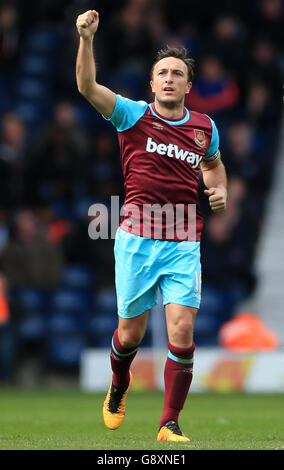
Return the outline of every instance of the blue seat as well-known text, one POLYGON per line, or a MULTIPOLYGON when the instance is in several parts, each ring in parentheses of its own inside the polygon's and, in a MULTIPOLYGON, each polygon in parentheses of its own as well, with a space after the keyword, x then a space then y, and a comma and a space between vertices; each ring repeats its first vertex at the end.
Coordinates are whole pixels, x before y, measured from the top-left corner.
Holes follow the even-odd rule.
POLYGON ((65 312, 63 311, 55 312, 54 311, 49 314, 47 326, 49 335, 64 334, 75 334, 79 332, 85 333, 88 323, 88 316, 83 312, 77 313, 79 312, 65 312))
POLYGON ((96 336, 100 336, 103 335, 109 331, 114 331, 114 330, 117 326, 117 316, 114 314, 112 315, 108 313, 104 312, 98 312, 90 319, 89 324, 89 332, 95 334, 96 336))
POLYGON ((110 83, 111 81, 110 87, 115 90, 125 89, 129 92, 129 96, 133 99, 139 99, 143 93, 145 85, 145 78, 146 80, 145 71, 145 67, 143 67, 143 64, 135 63, 137 64, 128 64, 124 66, 113 72, 111 78, 110 83))
POLYGON ((231 318, 233 306, 231 299, 230 289, 226 289, 225 287, 222 289, 210 286, 205 284, 203 287, 201 304, 200 309, 196 318, 194 330, 195 340, 196 344, 204 346, 218 345, 218 332, 220 327, 223 322, 231 318))
POLYGON ((48 318, 47 329, 46 351, 47 355, 47 360, 50 364, 60 366, 78 366, 80 361, 80 357, 83 350, 87 345, 88 314, 83 311, 71 311, 69 309, 66 311, 51 311, 48 318))
POLYGON ((54 311, 71 312, 81 312, 92 309, 93 300, 92 293, 81 289, 75 289, 70 287, 66 288, 62 288, 58 289, 52 294, 51 301, 51 307, 54 311))
POLYGON ((104 336, 97 337, 96 341, 88 343, 90 344, 88 345, 98 348, 109 348, 111 347, 112 333, 108 332, 109 333, 102 335, 104 336))
POLYGON ((48 76, 50 77, 53 71, 52 62, 47 56, 37 53, 31 53, 33 54, 28 54, 23 57, 20 64, 20 70, 23 74, 31 76, 44 76, 45 78, 48 76))
POLYGON ((37 312, 41 311, 41 312, 45 311, 46 304, 47 300, 46 296, 41 290, 33 288, 27 287, 21 287, 23 288, 18 288, 13 291, 13 296, 16 300, 19 305, 27 312, 37 312))
POLYGON ((65 335, 49 335, 47 343, 47 361, 51 364, 56 366, 67 367, 79 367, 81 355, 86 346, 86 340, 85 335, 77 333, 73 334, 65 335))
POLYGON ((211 314, 200 310, 196 318, 195 323, 194 330, 195 334, 201 335, 205 335, 212 334, 216 331, 217 322, 215 316, 209 315, 211 314))
POLYGON ((110 347, 112 335, 117 327, 117 316, 115 313, 111 313, 102 311, 96 311, 96 313, 90 317, 88 325, 88 341, 91 346, 100 347, 110 347))
POLYGON ((85 196, 76 197, 73 204, 73 216, 74 218, 84 220, 88 211, 90 207, 93 203, 93 197, 86 196, 84 195, 85 196))
POLYGON ((109 128, 108 121, 101 119, 101 116, 95 110, 95 109, 87 105, 86 106, 86 101, 83 97, 79 97, 78 102, 74 104, 75 108, 76 117, 76 121, 87 131, 94 133, 94 128, 98 132, 105 130, 109 132, 113 132, 109 128))
POLYGON ((46 316, 41 313, 36 313, 34 312, 29 314, 19 322, 17 330, 19 340, 24 342, 37 341, 43 340, 45 338, 47 329, 47 321, 46 316))
MULTIPOLYGON (((28 125, 31 124, 32 126, 40 124, 46 120, 50 113, 49 104, 41 102, 36 102, 29 100, 24 99, 20 99, 15 106, 15 111, 28 125)), ((34 132, 34 126, 33 129, 34 132)))
POLYGON ((26 43, 26 49, 30 51, 44 52, 45 53, 52 52, 56 48, 58 39, 59 39, 59 35, 58 31, 54 28, 50 29, 38 29, 31 31, 28 35, 26 43))
POLYGON ((70 265, 65 267, 62 278, 61 282, 63 286, 67 288, 84 289, 92 289, 94 286, 94 273, 88 266, 80 265, 70 265))
POLYGON ((19 98, 25 99, 40 100, 40 101, 47 100, 50 94, 50 85, 46 79, 42 79, 37 77, 24 76, 17 79, 15 86, 15 91, 19 98))
POLYGON ((103 289, 96 294, 96 307, 98 311, 107 312, 114 314, 116 314, 117 310, 117 299, 115 289, 111 288, 107 288, 103 289))

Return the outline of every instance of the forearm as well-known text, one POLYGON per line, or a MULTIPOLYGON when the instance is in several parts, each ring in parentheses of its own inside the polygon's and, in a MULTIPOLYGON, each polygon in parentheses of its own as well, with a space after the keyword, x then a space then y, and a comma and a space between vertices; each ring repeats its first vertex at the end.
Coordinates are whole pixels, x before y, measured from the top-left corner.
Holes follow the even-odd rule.
POLYGON ((219 158, 216 162, 209 162, 201 164, 201 167, 203 175, 203 180, 208 189, 204 191, 207 196, 209 196, 209 203, 211 208, 213 212, 218 212, 222 211, 226 208, 227 196, 227 178, 225 168, 223 164, 219 158))
POLYGON ((80 37, 80 41, 77 55, 76 66, 76 77, 77 81, 78 89, 83 95, 88 95, 91 91, 96 85, 96 68, 94 56, 93 40, 93 36, 90 37, 85 39, 85 38, 80 37))
POLYGON ((109 89, 97 83, 96 78, 96 67, 94 55, 94 49, 93 44, 94 36, 98 28, 99 18, 98 12, 94 10, 90 10, 85 13, 78 16, 76 25, 80 36, 80 41, 77 55, 76 66, 76 78, 79 91, 98 111, 106 117, 110 117, 112 115, 116 102, 116 95, 109 89))
POLYGON ((218 188, 222 188, 227 189, 227 180, 226 171, 224 166, 222 162, 220 161, 217 165, 209 169, 203 169, 202 173, 203 175, 203 180, 205 185, 208 189, 212 187, 218 188))

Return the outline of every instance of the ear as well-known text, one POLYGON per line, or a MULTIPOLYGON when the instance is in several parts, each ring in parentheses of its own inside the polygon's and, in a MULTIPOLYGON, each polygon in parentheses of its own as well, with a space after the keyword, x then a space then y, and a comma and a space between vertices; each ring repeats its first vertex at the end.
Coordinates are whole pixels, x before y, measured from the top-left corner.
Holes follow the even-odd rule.
POLYGON ((154 90, 153 88, 154 84, 153 86, 153 80, 150 81, 150 85, 153 93, 154 90))
POLYGON ((192 82, 188 82, 187 87, 186 95, 187 94, 190 92, 190 91, 192 87, 192 82))

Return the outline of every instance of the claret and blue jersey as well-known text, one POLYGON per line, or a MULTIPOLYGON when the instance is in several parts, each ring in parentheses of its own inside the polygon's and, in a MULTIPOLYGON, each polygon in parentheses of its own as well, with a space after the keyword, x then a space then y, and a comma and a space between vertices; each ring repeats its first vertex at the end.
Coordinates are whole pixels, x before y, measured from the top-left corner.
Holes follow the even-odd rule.
MULTIPOLYGON (((219 138, 217 129, 213 120, 206 115, 184 108, 184 114, 180 120, 167 120, 156 111, 154 103, 149 104, 144 101, 134 101, 116 94, 116 104, 112 115, 108 120, 117 128, 120 147, 122 168, 124 176, 126 196, 124 206, 128 207, 132 205, 141 208, 146 204, 159 204, 163 206, 170 203, 173 207, 181 204, 185 204, 184 219, 185 230, 189 222, 186 208, 187 204, 196 205, 196 240, 200 240, 203 222, 200 211, 198 194, 199 166, 201 160, 212 161, 218 158, 219 138)), ((121 223, 121 228, 136 235, 143 235, 140 230, 143 225, 149 225, 149 231, 152 223, 151 217, 142 220, 142 210, 140 224, 132 218, 129 223, 129 214, 125 213, 121 223)), ((165 226, 160 239, 167 240, 165 226)), ((179 240, 175 235, 174 240, 179 240)), ((153 234, 149 238, 155 238, 153 234)))

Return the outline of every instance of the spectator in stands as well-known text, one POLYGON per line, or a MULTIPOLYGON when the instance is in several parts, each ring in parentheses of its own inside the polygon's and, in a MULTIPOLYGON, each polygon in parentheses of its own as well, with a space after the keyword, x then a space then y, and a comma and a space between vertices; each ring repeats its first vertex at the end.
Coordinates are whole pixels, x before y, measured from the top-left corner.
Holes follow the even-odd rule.
POLYGON ((62 270, 62 259, 57 247, 48 242, 41 234, 37 221, 32 211, 25 209, 20 211, 15 215, 14 226, 14 231, 13 235, 0 255, 0 268, 7 281, 9 291, 19 287, 32 287, 48 291, 55 288, 59 282, 62 270))
POLYGON ((213 23, 212 32, 205 43, 204 47, 212 51, 223 63, 227 70, 230 70, 236 77, 240 77, 244 62, 244 50, 247 33, 240 19, 231 14, 223 14, 215 19, 213 23))
POLYGON ((192 109, 200 112, 213 114, 220 111, 224 111, 232 108, 237 105, 239 98, 239 89, 236 81, 227 74, 222 63, 217 56, 211 55, 201 58, 200 72, 194 82, 191 92, 188 96, 189 106, 192 109))
POLYGON ((6 286, 5 278, 0 274, 0 385, 5 384, 9 384, 13 378, 13 374, 15 363, 15 345, 15 335, 14 331, 13 326, 10 319, 10 310, 7 299, 6 286))
POLYGON ((158 8, 154 4, 147 14, 146 24, 150 35, 151 39, 157 50, 161 49, 165 45, 169 43, 166 40, 168 32, 167 27, 164 16, 164 11, 158 8))
MULTIPOLYGON (((210 320, 215 321, 216 333, 220 325, 225 321, 230 319, 239 303, 243 301, 253 288, 254 278, 252 271, 252 243, 255 242, 255 235, 249 222, 247 213, 243 210, 245 203, 248 190, 247 186, 241 178, 235 176, 228 179, 228 210, 223 214, 214 214, 207 219, 205 227, 204 236, 207 240, 202 249, 204 298, 204 306, 207 302, 207 295, 212 299, 212 295, 216 301, 216 307, 214 310, 214 302, 210 308, 211 313, 215 318, 210 320), (218 265, 218 269, 216 272, 216 265, 218 265)), ((207 313, 201 305, 200 316, 207 313)))
POLYGON ((7 213, 4 207, 0 207, 0 254, 6 245, 9 237, 9 231, 8 218, 7 213))
POLYGON ((274 129, 276 124, 279 120, 279 106, 273 98, 271 89, 263 82, 256 77, 247 87, 247 94, 244 109, 244 114, 248 123, 263 132, 274 129))
POLYGON ((113 45, 109 51, 109 59, 114 70, 125 65, 131 64, 133 61, 143 67, 148 64, 150 59, 151 60, 153 44, 147 28, 146 18, 147 9, 149 2, 143 2, 140 4, 134 1, 128 1, 122 9, 118 12, 117 16, 113 17, 109 28, 110 32, 109 43, 113 45))
POLYGON ((256 79, 261 80, 271 91, 273 100, 279 103, 281 108, 283 89, 283 75, 277 59, 277 50, 274 43, 264 37, 257 37, 253 41, 249 56, 248 57, 248 62, 246 68, 246 75, 248 83, 256 79))
POLYGON ((271 173, 267 171, 267 153, 258 148, 257 130, 245 121, 240 121, 231 124, 228 128, 226 144, 224 146, 224 159, 227 163, 228 176, 236 176, 242 179, 251 189, 252 196, 256 194, 259 199, 259 206, 266 194, 271 176, 271 173))
POLYGON ((254 18, 254 26, 253 30, 254 34, 261 34, 265 33, 269 39, 279 50, 283 50, 284 38, 284 32, 283 23, 284 19, 283 8, 283 2, 280 0, 262 0, 257 3, 258 11, 254 18))
MULTIPOLYGON (((114 80, 116 91, 130 98, 152 100, 149 87, 145 90, 152 55, 162 46, 168 44, 186 45, 198 64, 192 90, 188 97, 189 107, 210 114, 215 121, 220 133, 221 151, 229 177, 229 201, 231 218, 212 216, 207 224, 207 205, 204 209, 207 241, 204 262, 204 287, 217 283, 221 290, 233 279, 247 291, 254 285, 250 263, 253 259, 255 243, 261 226, 263 210, 272 175, 283 102, 283 73, 280 66, 283 61, 283 2, 279 0, 262 0, 248 3, 245 7, 238 2, 199 0, 179 0, 179 8, 173 8, 173 1, 128 0, 121 2, 106 0, 95 0, 99 10, 103 10, 104 32, 97 39, 96 56, 100 81, 109 84, 114 80)), ((94 7, 92 0, 12 2, 5 0, 0 5, 0 106, 1 126, 0 149, 0 248, 8 252, 19 250, 19 256, 13 257, 13 266, 28 255, 30 244, 21 242, 14 236, 7 245, 7 216, 23 205, 37 210, 44 224, 45 242, 49 241, 49 249, 63 250, 65 263, 82 263, 91 266, 98 275, 98 290, 113 285, 113 266, 111 240, 91 240, 88 234, 87 206, 80 203, 89 197, 91 202, 110 202, 110 195, 119 194, 123 200, 123 192, 120 163, 107 122, 98 121, 90 106, 78 96, 74 75, 78 35, 73 20, 83 10, 94 7), (54 113, 45 123, 44 129, 38 127, 39 122, 24 122, 13 110, 13 102, 9 95, 15 99, 18 81, 6 79, 11 71, 12 78, 22 79, 19 51, 26 57, 34 55, 33 32, 40 30, 56 39, 56 69, 50 89, 50 103, 54 102, 54 113), (35 123, 39 138, 35 143, 35 123), (82 123, 87 130, 87 135, 81 128, 82 123)), ((56 285, 55 280, 49 288, 56 285)))
MULTIPOLYGON (((0 349, 4 359, 0 363, 0 380, 10 382, 14 377, 18 362, 18 354, 21 347, 18 336, 18 329, 24 319, 29 317, 31 313, 25 301, 25 292, 44 297, 49 292, 56 288, 60 280, 63 266, 61 254, 57 246, 51 244, 41 235, 40 228, 32 211, 26 209, 18 211, 14 221, 14 232, 10 240, 0 254, 0 269, 2 284, 6 286, 5 292, 7 296, 7 302, 9 306, 9 317, 0 329, 0 349)), ((47 301, 42 300, 43 306, 36 314, 43 316, 48 305, 47 301)))
POLYGON ((129 90, 129 97, 133 99, 139 99, 143 98, 145 91, 145 79, 147 78, 151 60, 156 49, 154 38, 149 29, 147 22, 147 13, 149 5, 149 0, 136 2, 129 0, 123 7, 111 20, 108 26, 108 34, 106 39, 112 46, 108 51, 108 64, 110 72, 111 85, 114 89, 118 89, 123 86, 129 90))
POLYGON ((3 117, 2 124, 1 152, 0 155, 1 160, 6 162, 11 163, 19 161, 23 158, 24 154, 26 141, 25 140, 26 136, 26 132, 25 125, 21 118, 17 114, 10 112, 3 117))
POLYGON ((21 203, 25 203, 26 199, 26 190, 25 183, 28 171, 27 164, 27 138, 26 125, 16 113, 10 112, 3 116, 1 129, 0 152, 0 174, 1 196, 1 202, 10 208, 21 203))
POLYGON ((88 152, 88 141, 85 134, 77 124, 74 106, 69 102, 59 102, 54 109, 54 119, 48 125, 32 148, 32 163, 30 171, 30 175, 32 191, 31 198, 34 198, 36 193, 38 199, 42 201, 53 203, 58 210, 70 216, 71 206, 77 191, 83 186, 87 170, 86 165, 86 159, 88 152))
POLYGON ((107 199, 109 204, 109 195, 119 195, 122 191, 123 186, 121 166, 119 153, 118 152, 117 143, 112 133, 106 131, 97 133, 90 141, 90 151, 89 160, 87 165, 88 169, 88 175, 86 179, 89 194, 98 199, 103 200, 107 199))
POLYGON ((11 73, 16 61, 18 57, 20 45, 20 36, 18 26, 18 13, 16 7, 10 2, 6 2, 0 6, 0 67, 1 73, 11 73))

